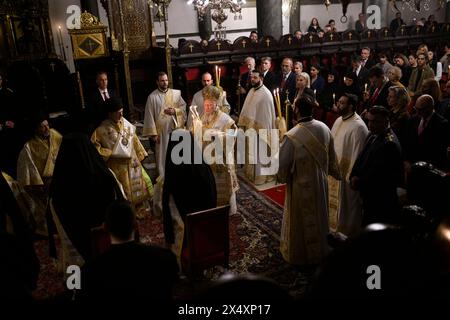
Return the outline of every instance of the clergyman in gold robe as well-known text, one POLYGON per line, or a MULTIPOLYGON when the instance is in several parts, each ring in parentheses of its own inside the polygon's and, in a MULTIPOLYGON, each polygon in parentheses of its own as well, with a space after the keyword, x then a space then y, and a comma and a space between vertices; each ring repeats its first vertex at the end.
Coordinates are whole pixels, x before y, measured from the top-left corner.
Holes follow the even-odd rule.
POLYGON ((33 120, 35 125, 33 129, 35 129, 33 138, 28 141, 24 146, 19 155, 17 165, 17 181, 26 191, 30 195, 34 202, 33 215, 35 232, 40 235, 47 236, 48 234, 46 219, 46 215, 48 204, 48 189, 53 175, 54 167, 59 148, 62 141, 62 137, 55 129, 50 129, 49 124, 44 115, 40 115, 33 120))
POLYGON ((128 200, 134 205, 138 218, 144 218, 150 211, 150 206, 149 201, 152 195, 152 186, 146 183, 146 173, 141 164, 142 160, 147 157, 147 153, 136 135, 136 128, 123 117, 123 106, 122 102, 118 97, 107 100, 106 107, 108 112, 108 116, 94 132, 91 139, 98 151, 123 187, 124 192, 128 200))

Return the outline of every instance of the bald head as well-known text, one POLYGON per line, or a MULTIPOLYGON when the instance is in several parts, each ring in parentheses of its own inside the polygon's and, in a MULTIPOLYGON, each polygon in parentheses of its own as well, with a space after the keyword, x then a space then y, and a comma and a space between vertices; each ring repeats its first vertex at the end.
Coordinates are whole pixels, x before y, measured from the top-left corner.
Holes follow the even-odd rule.
POLYGON ((247 67, 250 70, 248 71, 253 71, 255 69, 256 63, 254 58, 252 57, 247 57, 244 62, 247 67))
POLYGON ((419 116, 423 118, 427 118, 433 113, 434 109, 434 100, 432 96, 427 94, 424 94, 417 99, 416 103, 415 108, 419 116))
POLYGON ((284 58, 282 62, 282 71, 284 75, 286 75, 290 72, 291 72, 293 65, 293 60, 290 58, 284 58))

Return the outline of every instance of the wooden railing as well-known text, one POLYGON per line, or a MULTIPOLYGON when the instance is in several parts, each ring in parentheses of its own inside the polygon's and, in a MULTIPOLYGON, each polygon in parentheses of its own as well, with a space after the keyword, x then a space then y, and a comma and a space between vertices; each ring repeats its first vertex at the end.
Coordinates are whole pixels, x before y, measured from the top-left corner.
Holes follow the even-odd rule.
POLYGON ((302 56, 355 51, 366 46, 376 50, 385 50, 397 49, 401 51, 410 48, 415 49, 421 42, 433 46, 441 46, 445 42, 450 40, 450 22, 433 26, 427 29, 421 26, 407 27, 401 27, 394 33, 387 27, 377 30, 366 30, 360 34, 353 30, 349 30, 340 33, 334 32, 327 33, 321 38, 316 34, 305 34, 299 40, 291 34, 284 35, 278 40, 271 36, 265 36, 257 42, 253 42, 247 37, 239 37, 232 43, 225 40, 218 41, 214 39, 204 44, 194 40, 189 40, 181 44, 179 48, 172 53, 173 65, 181 67, 191 67, 203 65, 209 61, 217 61, 222 63, 242 61, 247 56, 261 57, 266 56, 277 57, 288 56, 302 56))

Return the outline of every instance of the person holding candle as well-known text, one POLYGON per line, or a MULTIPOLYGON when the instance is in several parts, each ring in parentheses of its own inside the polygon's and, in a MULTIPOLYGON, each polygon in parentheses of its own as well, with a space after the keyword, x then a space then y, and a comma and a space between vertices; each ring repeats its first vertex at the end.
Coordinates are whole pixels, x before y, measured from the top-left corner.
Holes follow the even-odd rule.
POLYGON ((339 88, 337 83, 338 75, 335 70, 330 70, 327 76, 327 80, 325 84, 324 89, 321 94, 316 98, 320 106, 318 110, 314 115, 314 119, 325 122, 327 117, 327 113, 332 112, 333 105, 336 104, 336 94, 339 88))
MULTIPOLYGON (((191 105, 197 106, 197 111, 200 117, 203 115, 204 109, 204 92, 207 88, 213 84, 212 76, 209 72, 205 72, 202 76, 203 89, 196 92, 193 97, 191 105)), ((230 112, 230 105, 227 100, 225 91, 221 90, 220 98, 218 101, 218 105, 220 110, 228 115, 230 112)), ((189 110, 187 121, 187 127, 189 130, 192 126, 192 115, 189 110)))
MULTIPOLYGON (((238 126, 244 130, 253 129, 257 131, 261 129, 268 129, 266 130, 276 129, 275 124, 276 116, 275 114, 274 99, 271 93, 263 83, 263 73, 255 70, 251 74, 251 81, 253 88, 249 91, 244 103, 238 122, 238 126)), ((261 176, 261 165, 258 159, 256 164, 249 164, 247 154, 246 157, 246 162, 244 166, 245 176, 252 182, 258 185, 262 184, 271 179, 270 176, 261 176)), ((253 154, 254 155, 258 154, 257 150, 252 150, 253 154)), ((245 152, 249 152, 248 147, 245 152)))

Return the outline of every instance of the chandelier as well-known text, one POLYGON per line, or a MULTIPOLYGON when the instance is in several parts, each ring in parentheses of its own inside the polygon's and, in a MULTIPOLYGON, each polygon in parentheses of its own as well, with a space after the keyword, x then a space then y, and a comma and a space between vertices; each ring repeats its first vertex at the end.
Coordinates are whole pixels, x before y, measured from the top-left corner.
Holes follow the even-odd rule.
POLYGON ((283 16, 288 17, 290 16, 291 11, 295 11, 298 5, 298 0, 283 0, 282 3, 282 12, 283 16))
MULTIPOLYGON (((388 0, 391 4, 393 11, 398 11, 396 12, 404 11, 408 8, 411 12, 412 11, 420 12, 422 9, 426 11, 430 10, 432 5, 430 0, 388 0)), ((443 8, 445 5, 444 0, 437 0, 437 1, 439 8, 443 8)))
POLYGON ((212 10, 211 19, 217 23, 217 25, 215 28, 215 38, 219 40, 226 38, 226 28, 222 24, 226 19, 227 21, 228 15, 224 11, 224 9, 228 9, 235 15, 234 18, 236 21, 237 19, 242 20, 242 16, 241 12, 242 6, 247 2, 244 0, 190 0, 186 3, 189 5, 193 5, 195 9, 198 13, 200 20, 203 20, 207 13, 210 8, 212 10))

